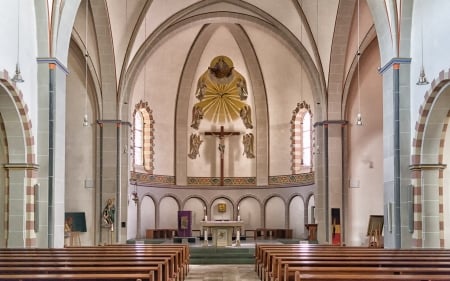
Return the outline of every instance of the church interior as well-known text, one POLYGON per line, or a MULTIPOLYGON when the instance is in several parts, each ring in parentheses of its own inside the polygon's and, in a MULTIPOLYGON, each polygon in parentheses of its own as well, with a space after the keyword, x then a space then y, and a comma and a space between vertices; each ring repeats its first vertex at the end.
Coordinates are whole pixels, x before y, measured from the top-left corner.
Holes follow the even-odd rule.
POLYGON ((84 246, 119 244, 156 239, 192 238, 197 243, 219 243, 282 239, 304 243, 359 247, 375 246, 389 249, 450 248, 450 175, 446 164, 450 155, 448 124, 450 113, 449 73, 450 55, 446 47, 450 2, 443 0, 278 0, 104 0, 52 0, 46 1, 0 0, 0 218, 0 248, 62 248, 73 243, 84 246), (238 225, 238 231, 214 233, 215 223, 238 225), (75 240, 66 233, 77 228, 75 240), (183 236, 179 230, 186 227, 189 233, 183 236))

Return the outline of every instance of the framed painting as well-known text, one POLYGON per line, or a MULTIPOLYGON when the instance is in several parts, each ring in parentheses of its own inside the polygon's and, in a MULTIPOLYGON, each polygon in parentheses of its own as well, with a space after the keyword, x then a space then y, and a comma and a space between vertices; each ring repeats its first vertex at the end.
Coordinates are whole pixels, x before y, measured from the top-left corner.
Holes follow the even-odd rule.
POLYGON ((382 215, 370 215, 369 221, 368 225, 367 236, 370 236, 374 234, 374 233, 378 233, 380 236, 382 232, 384 224, 384 216, 382 215))
POLYGON ((218 212, 222 212, 220 213, 226 212, 226 204, 224 203, 218 203, 218 212))

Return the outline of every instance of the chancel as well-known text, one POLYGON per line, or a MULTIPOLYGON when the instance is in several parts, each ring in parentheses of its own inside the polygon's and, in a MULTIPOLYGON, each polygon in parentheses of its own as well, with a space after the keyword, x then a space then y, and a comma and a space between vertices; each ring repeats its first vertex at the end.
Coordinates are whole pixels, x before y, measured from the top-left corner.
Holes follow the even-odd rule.
MULTIPOLYGON (((383 1, 354 0, 276 1, 271 0, 117 1, 41 1, 1 0, 0 20, 0 249, 14 249, 10 254, 30 258, 27 249, 46 249, 43 264, 54 267, 53 252, 71 255, 69 247, 95 248, 93 259, 101 259, 100 245, 110 264, 99 265, 98 272, 69 272, 73 274, 134 274, 132 279, 182 280, 188 268, 184 263, 171 273, 164 263, 146 264, 152 271, 139 272, 134 268, 137 254, 146 258, 148 248, 170 253, 166 264, 177 264, 170 257, 186 254, 190 263, 256 263, 268 279, 285 280, 267 265, 255 260, 256 251, 266 243, 282 249, 288 247, 302 257, 306 246, 331 254, 336 266, 342 265, 335 252, 354 257, 375 251, 392 263, 390 251, 414 250, 421 268, 410 266, 399 274, 405 276, 428 265, 425 250, 444 264, 450 244, 450 140, 449 120, 450 100, 450 59, 448 30, 450 1, 399 0, 383 1), (65 223, 65 214, 83 214, 86 230, 79 231, 65 223), (124 264, 113 264, 121 258, 124 264)), ((19 276, 26 271, 5 260, 0 279, 10 280, 6 273, 19 276)), ((306 275, 293 262, 283 274, 304 279, 306 275)), ((364 280, 364 272, 373 272, 369 261, 354 266, 364 280)), ((80 266, 71 262, 70 266, 40 272, 58 271, 80 266)), ((378 265, 379 274, 391 274, 391 270, 378 265)))

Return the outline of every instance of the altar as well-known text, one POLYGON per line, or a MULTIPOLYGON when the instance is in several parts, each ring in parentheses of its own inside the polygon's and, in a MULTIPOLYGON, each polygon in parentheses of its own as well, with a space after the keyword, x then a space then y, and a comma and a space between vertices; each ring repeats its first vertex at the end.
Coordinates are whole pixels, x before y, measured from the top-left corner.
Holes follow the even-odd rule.
POLYGON ((233 232, 235 229, 236 237, 236 246, 240 246, 240 235, 241 229, 245 223, 242 221, 201 221, 200 224, 202 228, 202 232, 204 235, 204 244, 208 246, 208 231, 211 231, 212 235, 212 242, 213 246, 219 247, 232 246, 232 238, 233 232))

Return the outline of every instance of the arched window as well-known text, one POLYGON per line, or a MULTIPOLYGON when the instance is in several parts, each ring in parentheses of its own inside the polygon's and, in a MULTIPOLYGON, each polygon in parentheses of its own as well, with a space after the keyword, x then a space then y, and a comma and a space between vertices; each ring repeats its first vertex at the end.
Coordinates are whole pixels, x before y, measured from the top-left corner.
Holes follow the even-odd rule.
POLYGON ((148 173, 152 174, 154 168, 153 164, 154 148, 153 150, 154 142, 154 121, 152 116, 152 112, 149 107, 147 102, 143 102, 142 100, 135 106, 135 110, 133 114, 133 136, 132 140, 133 152, 133 160, 134 170, 137 171, 142 170, 148 173))
POLYGON ((309 106, 304 100, 302 103, 298 103, 296 108, 293 111, 293 115, 291 121, 291 148, 292 162, 291 169, 293 174, 308 173, 312 171, 312 114, 309 106))
POLYGON ((143 133, 144 129, 143 124, 144 124, 143 115, 141 111, 140 110, 135 112, 134 119, 134 165, 139 166, 143 166, 144 163, 143 158, 143 142, 144 144, 143 133))

